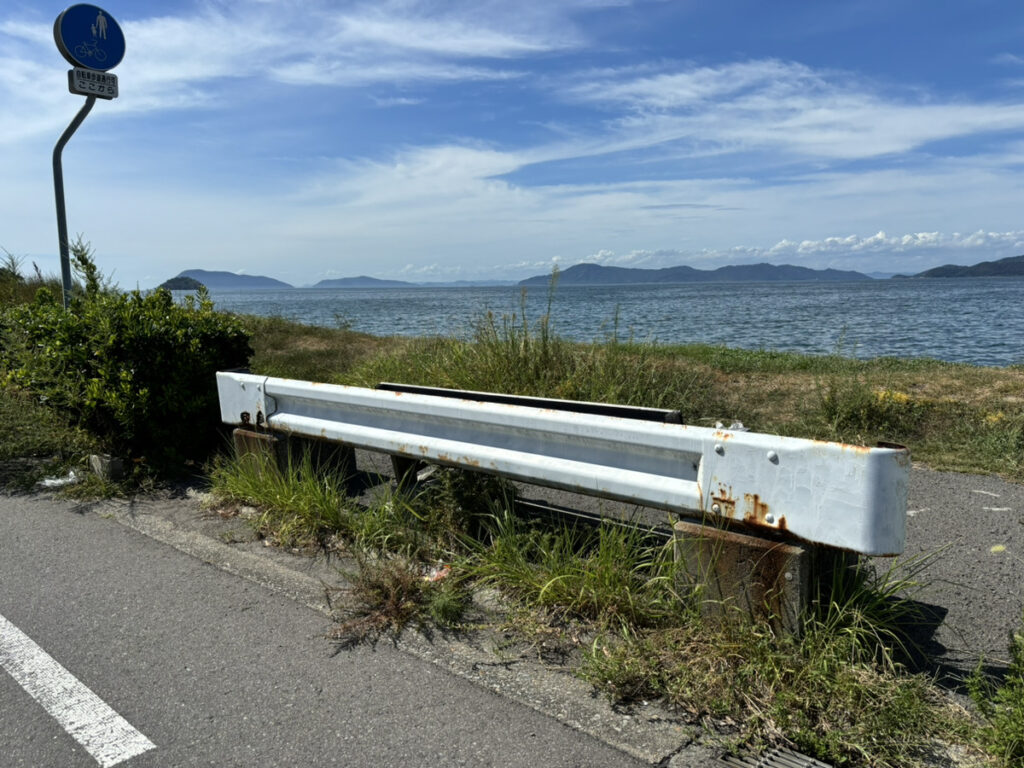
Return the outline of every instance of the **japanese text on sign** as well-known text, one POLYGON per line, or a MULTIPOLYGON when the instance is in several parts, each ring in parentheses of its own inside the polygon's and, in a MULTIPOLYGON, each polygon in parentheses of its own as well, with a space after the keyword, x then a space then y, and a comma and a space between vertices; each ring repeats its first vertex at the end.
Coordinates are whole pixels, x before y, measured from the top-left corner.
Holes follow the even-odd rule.
POLYGON ((118 83, 116 75, 76 67, 68 72, 69 88, 71 93, 88 96, 90 95, 106 99, 112 99, 118 97, 118 83))

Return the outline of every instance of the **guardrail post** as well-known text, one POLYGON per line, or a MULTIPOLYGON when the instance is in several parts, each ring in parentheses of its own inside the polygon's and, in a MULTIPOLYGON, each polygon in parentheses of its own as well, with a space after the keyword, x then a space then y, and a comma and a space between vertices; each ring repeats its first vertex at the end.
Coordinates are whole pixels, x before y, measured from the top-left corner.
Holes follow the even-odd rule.
POLYGON ((694 594, 699 603, 700 612, 706 616, 726 616, 732 611, 740 611, 755 619, 768 621, 778 633, 799 636, 802 630, 802 619, 818 597, 829 599, 836 585, 842 585, 850 575, 842 572, 856 570, 861 558, 855 553, 821 545, 770 539, 709 523, 679 521, 674 526, 674 555, 681 568, 677 582, 680 594, 694 594))
POLYGON ((797 543, 776 541, 706 524, 681 521, 674 525, 674 549, 676 561, 681 565, 678 586, 682 594, 691 593, 696 595, 702 615, 724 616, 738 610, 757 619, 768 620, 778 632, 798 636, 804 609, 808 605, 814 559, 810 547, 797 543))
POLYGON ((395 481, 398 488, 402 489, 406 489, 415 482, 418 472, 424 467, 424 463, 418 460, 398 455, 391 455, 391 460, 395 481))
POLYGON ((286 459, 285 454, 285 442, 275 435, 242 428, 237 428, 232 431, 232 440, 236 456, 255 455, 265 456, 272 461, 277 469, 281 469, 286 459))
POLYGON ((287 444, 287 455, 291 462, 304 462, 308 458, 312 470, 316 473, 328 472, 339 475, 348 483, 357 472, 355 450, 351 446, 320 439, 290 435, 287 444))

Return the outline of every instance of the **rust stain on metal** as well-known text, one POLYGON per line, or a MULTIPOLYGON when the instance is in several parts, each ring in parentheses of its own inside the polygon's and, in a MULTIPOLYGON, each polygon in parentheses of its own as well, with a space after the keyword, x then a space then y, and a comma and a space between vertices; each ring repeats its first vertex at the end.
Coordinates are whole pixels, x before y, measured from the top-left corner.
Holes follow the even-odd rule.
POLYGON ((717 430, 713 435, 714 438, 719 440, 726 441, 733 438, 735 436, 734 433, 723 430, 717 430))
POLYGON ((480 467, 481 463, 479 460, 469 456, 464 456, 462 459, 462 464, 474 467, 480 467))
POLYGON ((743 518, 745 522, 758 525, 770 525, 766 519, 770 513, 769 507, 766 503, 762 502, 758 494, 750 494, 748 493, 744 495, 744 513, 743 518))
POLYGON ((420 445, 419 448, 421 455, 427 455, 429 452, 429 446, 425 445, 420 445))
POLYGON ((821 440, 811 440, 815 445, 828 446, 834 446, 843 451, 848 451, 859 454, 869 454, 873 449, 868 446, 858 445, 821 440))
POLYGON ((733 495, 732 487, 719 482, 717 490, 717 493, 713 493, 711 500, 712 503, 710 512, 717 515, 730 518, 735 517, 735 509, 736 501, 733 495), (717 505, 718 509, 714 509, 717 505))

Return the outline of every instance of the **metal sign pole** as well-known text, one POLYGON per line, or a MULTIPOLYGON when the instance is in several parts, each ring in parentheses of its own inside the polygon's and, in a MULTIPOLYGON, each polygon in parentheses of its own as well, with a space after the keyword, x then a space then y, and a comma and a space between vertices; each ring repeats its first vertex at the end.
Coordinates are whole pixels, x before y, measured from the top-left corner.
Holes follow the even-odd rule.
POLYGON ((96 96, 89 95, 81 109, 62 135, 54 148, 53 157, 53 170, 59 242, 63 291, 63 304, 65 311, 69 305, 72 284, 66 216, 61 156, 64 147, 89 113, 96 101, 96 96))
POLYGON ((125 39, 119 24, 104 9, 88 4, 74 4, 57 15, 53 28, 54 40, 60 53, 74 68, 68 72, 68 86, 70 93, 87 96, 84 105, 59 139, 53 151, 53 170, 63 291, 64 310, 68 308, 72 286, 61 158, 63 148, 90 112, 97 98, 112 99, 118 96, 117 76, 107 72, 120 64, 125 52, 125 39))

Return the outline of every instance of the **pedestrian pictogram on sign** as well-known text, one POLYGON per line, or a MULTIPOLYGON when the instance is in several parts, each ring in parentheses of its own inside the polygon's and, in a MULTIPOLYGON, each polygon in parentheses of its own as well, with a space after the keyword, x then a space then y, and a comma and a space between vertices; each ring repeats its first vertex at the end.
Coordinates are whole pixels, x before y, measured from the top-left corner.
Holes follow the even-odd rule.
POLYGON ((78 4, 69 7, 57 17, 54 26, 54 38, 60 52, 73 66, 98 71, 107 71, 118 65, 125 54, 125 39, 120 27, 111 15, 97 6, 86 4, 78 4))

